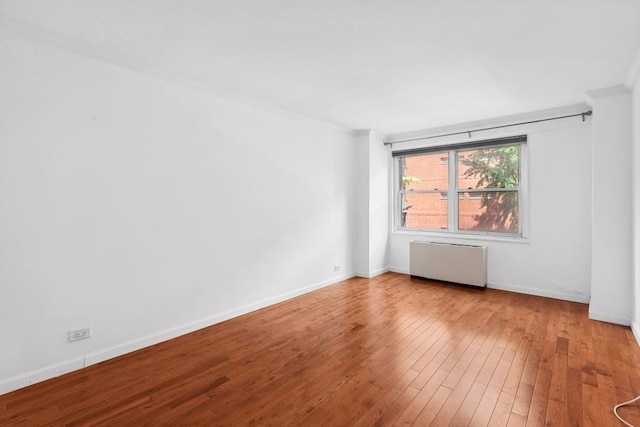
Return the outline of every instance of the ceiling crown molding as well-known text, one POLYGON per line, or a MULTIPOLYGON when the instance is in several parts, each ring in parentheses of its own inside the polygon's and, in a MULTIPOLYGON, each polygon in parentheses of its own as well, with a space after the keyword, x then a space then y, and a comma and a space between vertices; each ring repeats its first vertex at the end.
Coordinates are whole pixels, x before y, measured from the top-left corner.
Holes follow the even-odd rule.
POLYGON ((599 98, 604 98, 618 95, 623 94, 629 94, 630 92, 629 88, 625 85, 618 85, 610 87, 594 90, 588 91, 586 94, 587 99, 593 100, 599 98))
MULTIPOLYGON (((207 85, 199 81, 179 76, 156 67, 152 67, 134 58, 129 58, 116 53, 92 48, 91 45, 64 37, 15 19, 0 16, 0 29, 6 31, 23 40, 37 43, 64 52, 73 54, 135 73, 193 90, 206 95, 242 104, 246 106, 335 130, 352 136, 356 134, 355 129, 324 121, 291 110, 270 105, 248 97, 238 95, 222 90, 213 89, 207 85)), ((0 31, 0 43, 4 35, 0 31)))

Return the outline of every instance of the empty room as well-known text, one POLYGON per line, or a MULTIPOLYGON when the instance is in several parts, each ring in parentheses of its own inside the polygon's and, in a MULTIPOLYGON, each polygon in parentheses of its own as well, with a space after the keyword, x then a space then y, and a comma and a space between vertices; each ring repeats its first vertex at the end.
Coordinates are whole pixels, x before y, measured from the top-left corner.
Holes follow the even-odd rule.
POLYGON ((406 1, 0 0, 0 426, 180 426, 432 426, 640 426, 640 255, 640 0, 478 1, 406 1))

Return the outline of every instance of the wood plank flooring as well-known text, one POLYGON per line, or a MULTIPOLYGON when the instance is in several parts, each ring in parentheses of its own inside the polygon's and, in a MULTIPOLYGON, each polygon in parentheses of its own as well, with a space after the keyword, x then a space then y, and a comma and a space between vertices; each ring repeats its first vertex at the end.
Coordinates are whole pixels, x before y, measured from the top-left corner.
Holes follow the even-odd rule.
MULTIPOLYGON (((501 291, 472 289, 415 279, 394 272, 371 279, 352 279, 146 349, 4 395, 0 396, 0 426, 108 425, 113 426, 163 425, 242 426, 385 426, 389 425, 442 426, 622 426, 612 413, 612 406, 640 394, 640 350, 629 328, 588 320, 586 305, 501 291)), ((640 426, 640 410, 634 406, 620 409, 627 421, 640 426)))

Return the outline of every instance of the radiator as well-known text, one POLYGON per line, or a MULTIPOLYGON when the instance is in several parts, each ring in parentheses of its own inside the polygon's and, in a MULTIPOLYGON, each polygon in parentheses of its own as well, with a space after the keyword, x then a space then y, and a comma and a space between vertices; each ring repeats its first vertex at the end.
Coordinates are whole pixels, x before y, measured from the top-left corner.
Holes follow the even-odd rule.
POLYGON ((483 246, 448 244, 420 241, 411 241, 410 246, 410 274, 414 276, 474 286, 485 287, 487 283, 487 248, 483 246))

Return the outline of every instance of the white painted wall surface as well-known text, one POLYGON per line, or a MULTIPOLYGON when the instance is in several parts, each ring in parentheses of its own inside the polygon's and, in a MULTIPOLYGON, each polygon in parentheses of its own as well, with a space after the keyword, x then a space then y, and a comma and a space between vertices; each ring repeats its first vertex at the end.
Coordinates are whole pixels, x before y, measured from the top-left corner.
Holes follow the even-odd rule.
POLYGON ((636 56, 638 62, 635 69, 630 70, 630 75, 628 81, 632 91, 632 104, 631 108, 632 116, 632 128, 633 142, 632 146, 633 160, 632 168, 633 176, 633 189, 632 193, 633 203, 633 244, 634 250, 633 269, 634 279, 633 277, 634 302, 633 315, 631 326, 637 341, 640 342, 640 47, 636 56))
POLYGON ((357 138, 357 189, 358 216, 355 226, 357 233, 356 253, 354 255, 356 262, 356 275, 363 277, 372 277, 388 271, 388 260, 389 210, 389 193, 388 189, 389 181, 389 159, 388 148, 384 146, 384 135, 375 131, 369 130, 360 132, 357 138))
POLYGON ((633 203, 632 186, 632 149, 631 94, 625 87, 618 87, 594 91, 588 94, 593 103, 592 170, 592 218, 591 301, 589 309, 590 318, 629 326, 631 320, 633 287, 632 283, 633 265, 632 254, 633 246, 632 207, 633 203))
POLYGON ((369 277, 370 267, 369 247, 370 243, 370 232, 369 228, 370 218, 369 171, 370 167, 370 130, 359 131, 355 139, 356 151, 355 166, 356 180, 356 192, 357 216, 354 223, 354 228, 356 235, 356 241, 354 253, 355 273, 361 277, 369 277))
MULTIPOLYGON (((521 241, 506 241, 481 239, 463 239, 418 233, 392 232, 390 236, 390 268, 395 271, 409 273, 409 243, 413 240, 422 240, 483 245, 488 246, 488 287, 588 303, 590 293, 591 201, 590 183, 591 171, 591 123, 589 119, 584 123, 578 118, 565 120, 512 128, 508 128, 511 135, 528 133, 528 211, 523 213, 528 215, 528 239, 521 241)), ((504 130, 487 132, 474 136, 479 139, 505 136, 504 130)), ((447 143, 456 141, 449 139, 447 143)))
POLYGON ((369 141, 369 204, 370 208, 369 217, 369 275, 373 276, 387 271, 388 261, 389 211, 389 150, 384 144, 384 135, 378 132, 371 131, 369 141))
POLYGON ((354 135, 336 129, 239 104, 70 53, 5 31, 0 34, 0 297, 0 393, 129 351, 352 276, 355 233, 354 135), (68 344, 67 330, 91 325, 93 336, 87 340, 68 344))

